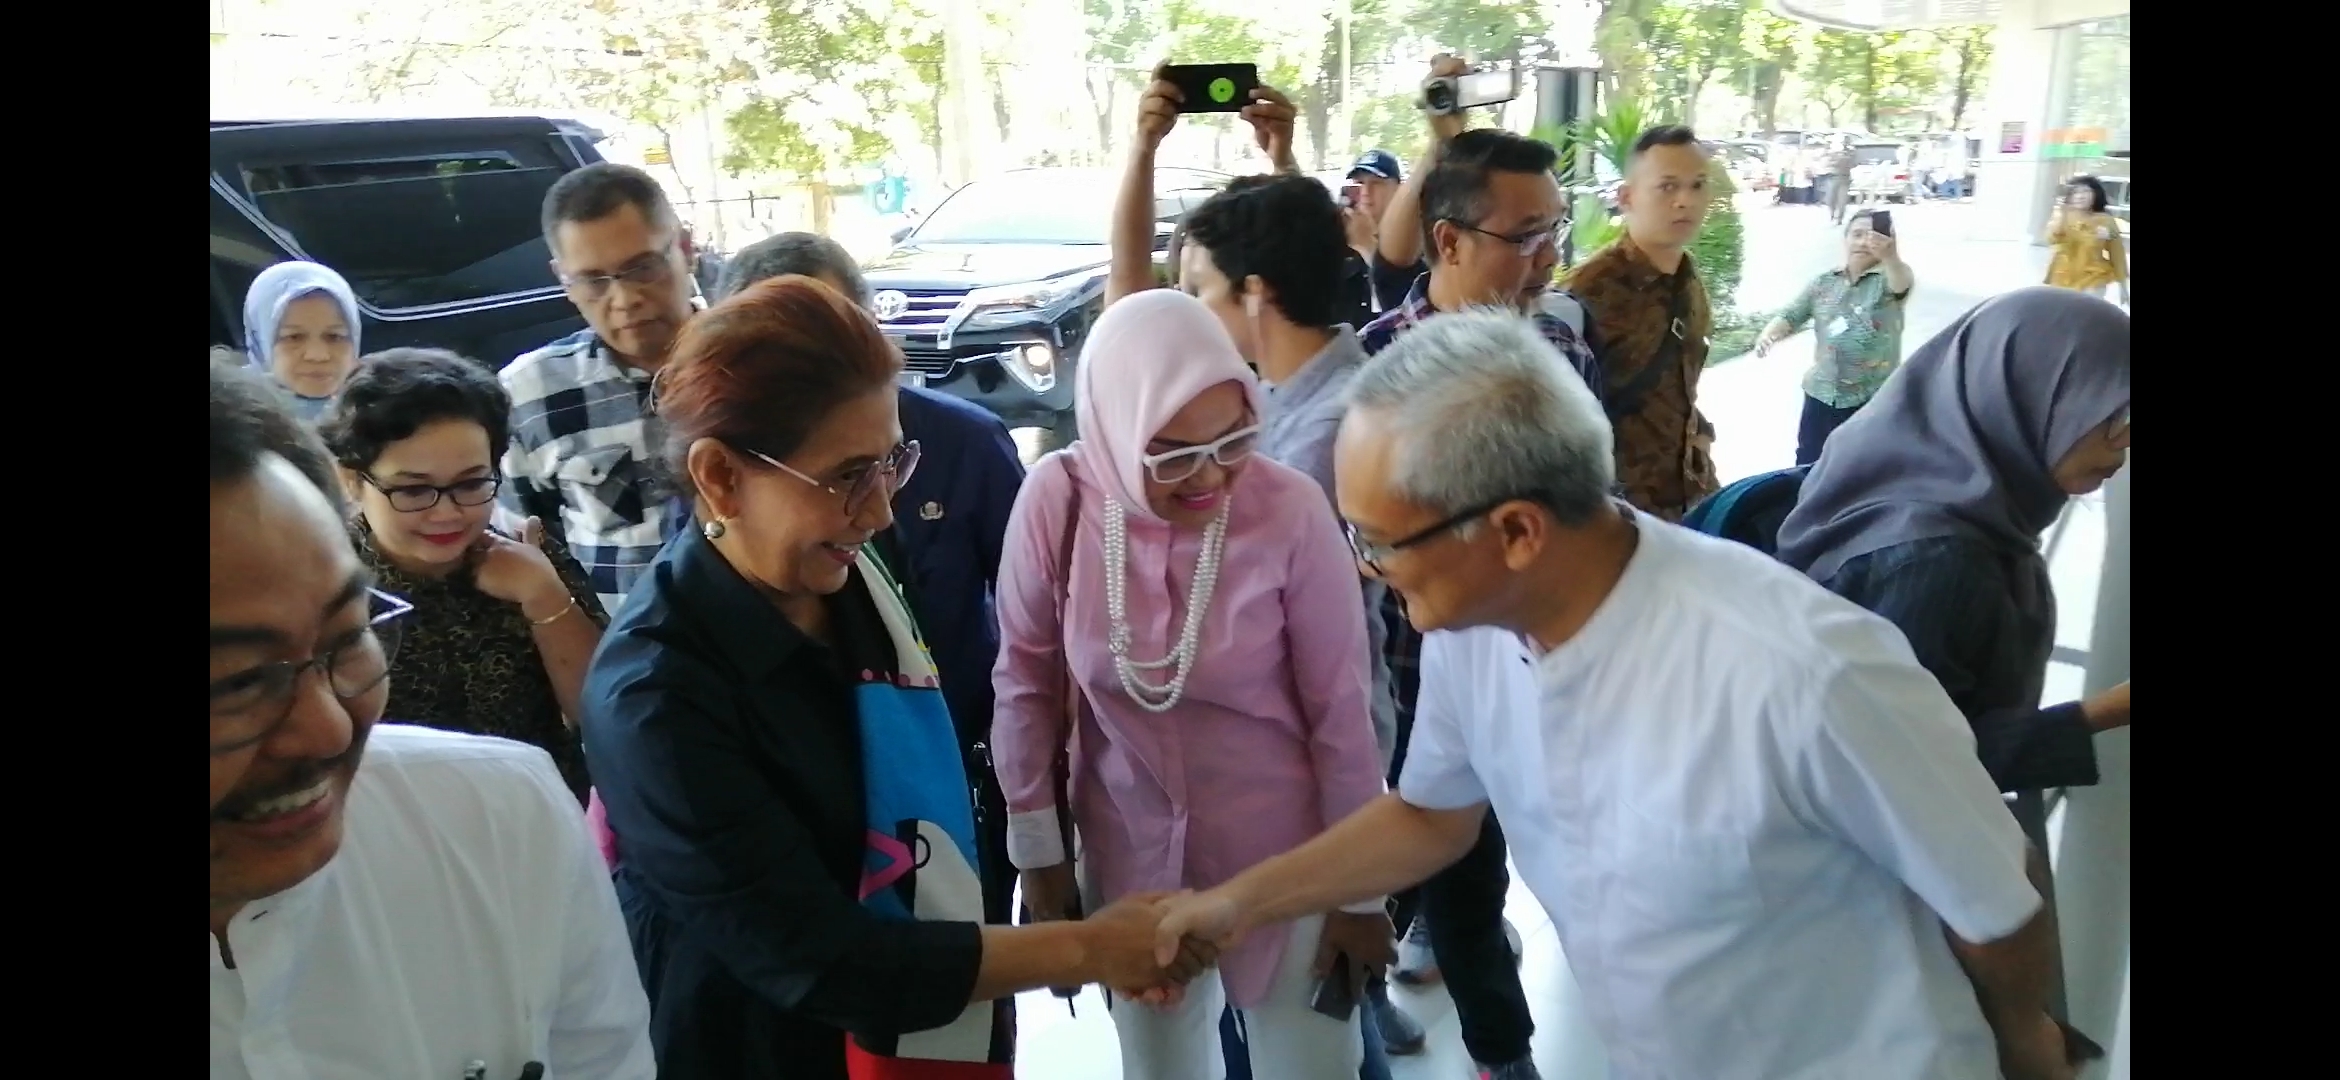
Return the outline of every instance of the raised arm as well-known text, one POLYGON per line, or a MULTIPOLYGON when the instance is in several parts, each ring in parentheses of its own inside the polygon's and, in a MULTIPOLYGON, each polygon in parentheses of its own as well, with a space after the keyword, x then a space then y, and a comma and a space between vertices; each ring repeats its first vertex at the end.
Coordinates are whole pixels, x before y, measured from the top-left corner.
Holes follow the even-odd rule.
MULTIPOLYGON (((1468 127, 1467 116, 1460 112, 1428 118, 1432 138, 1422 157, 1407 176, 1379 224, 1379 255, 1392 267, 1414 266, 1425 257, 1421 200, 1424 179, 1448 142, 1468 127)), ((1441 54, 1431 59, 1429 79, 1459 75, 1468 70, 1468 63, 1455 55, 1441 54)))
POLYGON ((1155 158, 1161 142, 1175 125, 1183 95, 1177 86, 1161 78, 1161 68, 1157 67, 1153 80, 1138 102, 1138 127, 1115 202, 1112 221, 1110 267, 1104 302, 1108 306, 1125 296, 1159 286, 1153 265, 1154 241, 1157 217, 1154 187, 1155 158))

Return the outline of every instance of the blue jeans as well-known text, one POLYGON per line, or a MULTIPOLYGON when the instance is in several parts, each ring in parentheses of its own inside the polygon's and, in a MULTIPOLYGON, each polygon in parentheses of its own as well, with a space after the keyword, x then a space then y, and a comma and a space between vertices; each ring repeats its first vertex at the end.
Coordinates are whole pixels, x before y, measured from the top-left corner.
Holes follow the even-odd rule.
MULTIPOLYGON (((1253 1080, 1248 1053, 1245 1047, 1233 1009, 1228 1007, 1222 1013, 1219 1028, 1228 1080, 1253 1080)), ((1377 1027, 1362 1011, 1373 1006, 1361 1000, 1358 1019, 1363 1038, 1364 1060, 1360 1073, 1360 1080, 1391 1080, 1387 1055, 1377 1027)))

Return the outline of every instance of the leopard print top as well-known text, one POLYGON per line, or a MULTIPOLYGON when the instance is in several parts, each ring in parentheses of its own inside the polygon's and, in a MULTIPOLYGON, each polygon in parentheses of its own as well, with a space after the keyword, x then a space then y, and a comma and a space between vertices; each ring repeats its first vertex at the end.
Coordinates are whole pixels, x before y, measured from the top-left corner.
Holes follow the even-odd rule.
MULTIPOLYGON (((474 589, 467 569, 439 578, 423 578, 401 571, 376 551, 362 519, 349 532, 361 558, 376 576, 378 588, 405 598, 415 607, 404 625, 390 677, 385 718, 440 729, 508 738, 547 750, 582 805, 589 785, 580 738, 566 723, 535 646, 530 625, 517 607, 492 598, 474 589)), ((606 628, 607 615, 583 569, 558 540, 548 535, 542 545, 585 617, 606 628)))

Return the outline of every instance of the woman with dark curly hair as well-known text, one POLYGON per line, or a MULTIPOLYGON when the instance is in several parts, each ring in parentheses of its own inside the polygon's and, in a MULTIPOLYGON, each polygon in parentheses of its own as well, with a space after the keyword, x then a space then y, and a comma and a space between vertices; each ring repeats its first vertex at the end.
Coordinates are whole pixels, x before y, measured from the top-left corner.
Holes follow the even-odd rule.
POLYGON ((583 569, 537 520, 496 522, 497 465, 509 440, 510 399, 492 372, 444 350, 400 348, 367 357, 320 425, 353 506, 351 539, 382 587, 414 603, 392 675, 389 713, 411 723, 513 739, 545 748, 582 804, 589 781, 574 723, 587 665, 608 619, 583 569))
POLYGON ((2044 283, 2105 298, 2108 286, 2119 285, 2119 303, 2126 307, 2128 300, 2128 264, 2119 220, 2108 211, 2108 195, 2102 182, 2093 176, 2082 175, 2071 178, 2062 189, 2062 197, 2054 208, 2049 227, 2049 240, 2054 250, 2044 283))

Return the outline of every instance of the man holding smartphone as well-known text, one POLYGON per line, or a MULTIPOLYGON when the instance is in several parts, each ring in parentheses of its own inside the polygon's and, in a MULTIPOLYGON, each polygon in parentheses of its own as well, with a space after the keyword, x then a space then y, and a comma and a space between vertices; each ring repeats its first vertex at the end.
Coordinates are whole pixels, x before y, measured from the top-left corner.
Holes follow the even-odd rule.
POLYGON ((1780 341, 1808 325, 1816 325, 1815 362, 1804 381, 1796 464, 1803 467, 1816 462, 1828 437, 1874 396, 1901 362, 1907 298, 1914 286, 1914 273, 1900 257, 1889 210, 1861 210, 1852 216, 1845 231, 1845 263, 1819 273, 1778 316, 1769 322, 1755 344, 1755 354, 1765 356, 1780 341))
POLYGON ((1351 243, 1366 268, 1373 314, 1377 315, 1400 303, 1415 280, 1429 269, 1420 257, 1418 240, 1414 244, 1415 258, 1404 262, 1392 262, 1382 242, 1382 228, 1388 212, 1397 202, 1405 178, 1396 155, 1384 149, 1372 149, 1359 156, 1347 175, 1348 190, 1354 193, 1346 202, 1345 212, 1349 220, 1351 243))

